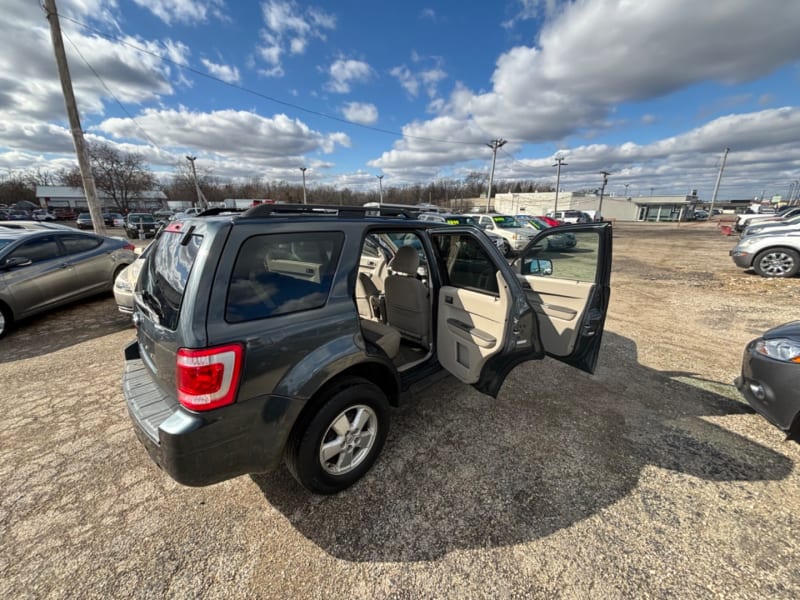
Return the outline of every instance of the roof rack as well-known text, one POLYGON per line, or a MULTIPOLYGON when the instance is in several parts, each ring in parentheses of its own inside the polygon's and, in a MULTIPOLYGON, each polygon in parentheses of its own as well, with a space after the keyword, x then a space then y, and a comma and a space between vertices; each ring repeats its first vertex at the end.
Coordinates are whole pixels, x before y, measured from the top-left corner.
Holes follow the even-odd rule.
POLYGON ((316 205, 302 204, 261 204, 248 209, 242 214, 242 218, 254 218, 272 216, 282 216, 294 214, 304 214, 315 216, 362 217, 380 216, 389 217, 401 217, 407 219, 415 219, 413 215, 405 210, 394 208, 377 208, 357 206, 316 205))
POLYGON ((232 208, 222 207, 215 207, 211 208, 207 208, 196 215, 197 216, 214 216, 222 214, 234 213, 238 214, 243 212, 243 209, 232 208))

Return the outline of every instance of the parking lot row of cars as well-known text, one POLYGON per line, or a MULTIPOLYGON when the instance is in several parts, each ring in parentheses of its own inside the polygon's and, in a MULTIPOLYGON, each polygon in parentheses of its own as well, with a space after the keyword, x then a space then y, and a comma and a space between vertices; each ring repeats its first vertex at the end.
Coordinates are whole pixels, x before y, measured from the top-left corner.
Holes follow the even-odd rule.
POLYGON ((736 265, 745 269, 752 269, 759 275, 766 277, 795 277, 800 271, 800 206, 790 206, 770 215, 739 215, 735 228, 742 233, 739 242, 729 253, 736 265))

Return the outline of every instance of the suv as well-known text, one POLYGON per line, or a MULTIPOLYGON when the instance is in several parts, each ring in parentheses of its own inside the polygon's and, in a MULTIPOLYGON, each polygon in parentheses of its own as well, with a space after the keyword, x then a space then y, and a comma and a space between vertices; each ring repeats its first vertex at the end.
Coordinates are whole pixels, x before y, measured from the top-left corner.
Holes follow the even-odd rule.
POLYGON ((489 215, 485 214, 477 215, 478 225, 485 230, 503 237, 502 250, 505 256, 510 256, 513 252, 521 250, 525 248, 536 233, 512 216, 493 214, 489 215))
POLYGON ((576 210, 566 210, 564 211, 551 212, 547 215, 556 219, 562 223, 569 223, 573 224, 578 223, 585 223, 592 222, 592 218, 587 213, 576 210))
POLYGON ((125 232, 127 237, 132 239, 154 237, 159 227, 159 226, 152 214, 146 213, 131 213, 126 217, 124 225, 125 232))
POLYGON ((775 213, 767 213, 763 212, 751 214, 745 213, 737 215, 737 219, 734 227, 737 232, 741 232, 748 226, 763 222, 779 222, 800 214, 800 207, 796 206, 787 206, 775 213))
POLYGON ((317 207, 310 205, 260 205, 237 215, 205 215, 169 223, 152 244, 135 288, 133 317, 138 338, 125 349, 124 395, 137 435, 154 461, 174 479, 186 485, 206 485, 244 474, 273 470, 283 459, 296 479, 314 493, 337 493, 367 473, 383 447, 389 426, 390 405, 397 406, 409 388, 419 389, 445 371, 488 395, 496 396, 507 374, 519 363, 549 356, 590 373, 596 365, 609 298, 611 224, 589 224, 558 228, 575 234, 581 253, 569 256, 547 250, 549 231, 541 232, 511 265, 476 227, 372 216, 362 207, 317 207))

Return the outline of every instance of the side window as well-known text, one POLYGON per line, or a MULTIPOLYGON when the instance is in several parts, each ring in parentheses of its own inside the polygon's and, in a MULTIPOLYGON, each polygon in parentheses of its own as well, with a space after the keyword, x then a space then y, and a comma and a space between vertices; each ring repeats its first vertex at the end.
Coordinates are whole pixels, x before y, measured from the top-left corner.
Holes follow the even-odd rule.
POLYGON ((247 321, 318 308, 324 305, 327 301, 343 242, 344 236, 338 232, 259 235, 249 238, 240 248, 234 267, 228 292, 226 311, 226 320, 233 323, 247 321))
POLYGON ((67 255, 75 254, 92 250, 96 248, 102 243, 102 239, 89 236, 84 236, 69 235, 65 236, 61 236, 60 239, 65 251, 67 255))
POLYGON ((35 263, 40 262, 58 257, 60 254, 57 242, 53 236, 46 236, 27 241, 11 252, 7 258, 22 257, 28 258, 35 263))
POLYGON ((497 279, 497 265, 473 236, 464 234, 436 234, 434 238, 440 261, 445 271, 446 284, 452 286, 495 295, 499 294, 497 279))
POLYGON ((523 275, 530 275, 595 283, 598 263, 599 243, 599 234, 595 231, 568 233, 557 233, 557 229, 547 231, 546 236, 539 239, 536 245, 529 248, 521 259, 521 271, 523 275))

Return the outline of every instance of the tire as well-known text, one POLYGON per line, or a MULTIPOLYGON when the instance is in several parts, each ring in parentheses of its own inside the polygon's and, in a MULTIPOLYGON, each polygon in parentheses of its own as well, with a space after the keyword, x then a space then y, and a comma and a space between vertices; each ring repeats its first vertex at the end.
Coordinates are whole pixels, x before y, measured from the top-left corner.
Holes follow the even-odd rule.
POLYGON ((510 245, 508 241, 504 240, 502 245, 502 249, 503 255, 508 258, 511 254, 511 249, 510 245))
POLYGON ((775 277, 784 278, 791 277, 797 274, 800 269, 800 253, 790 248, 782 248, 770 248, 759 253, 755 258, 753 262, 753 268, 758 275, 765 277, 775 277))
POLYGON ((9 309, 0 302, 0 340, 9 331, 13 323, 13 317, 12 317, 9 309))
POLYGON ((362 378, 346 378, 327 390, 318 410, 293 435, 287 447, 286 458, 287 467, 298 482, 312 492, 320 494, 332 494, 342 491, 360 479, 371 467, 382 450, 389 428, 389 405, 385 394, 378 386, 362 378))

